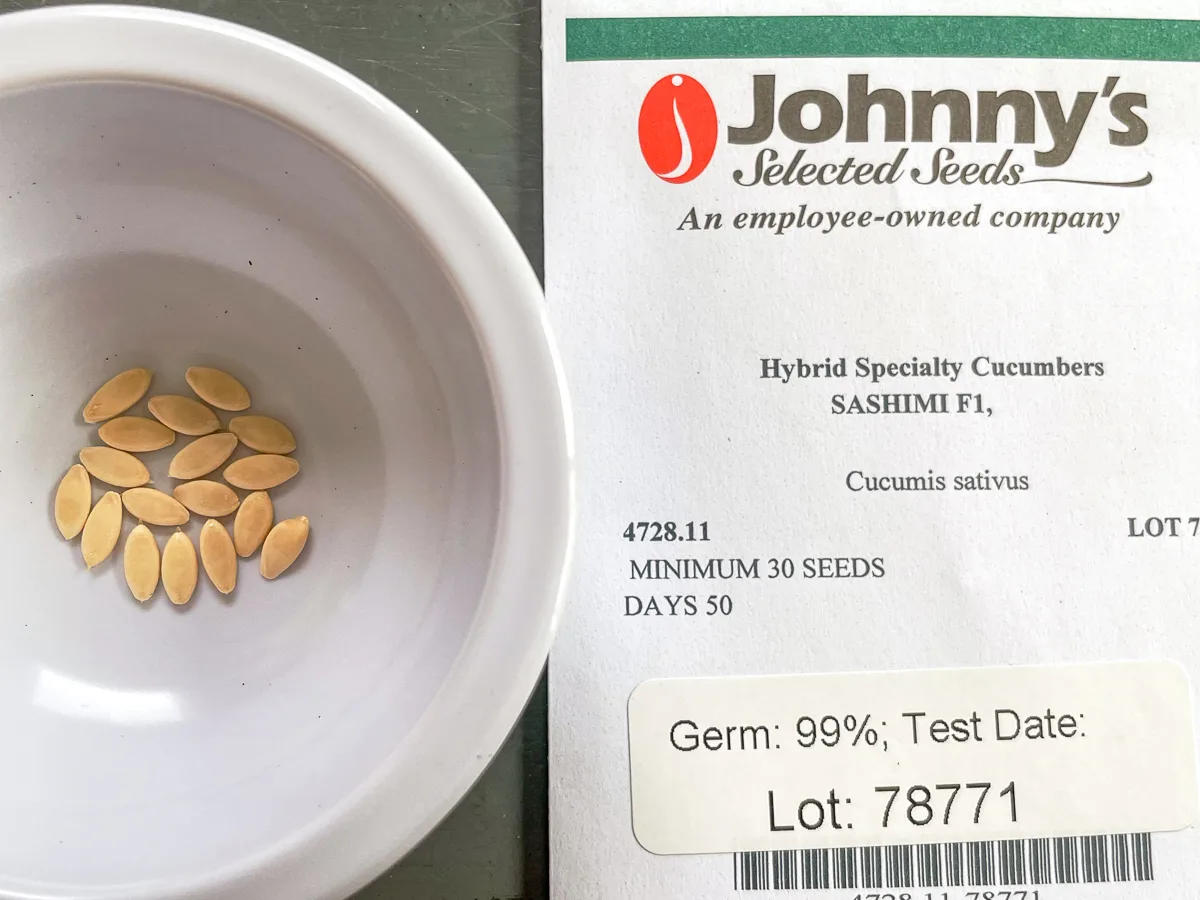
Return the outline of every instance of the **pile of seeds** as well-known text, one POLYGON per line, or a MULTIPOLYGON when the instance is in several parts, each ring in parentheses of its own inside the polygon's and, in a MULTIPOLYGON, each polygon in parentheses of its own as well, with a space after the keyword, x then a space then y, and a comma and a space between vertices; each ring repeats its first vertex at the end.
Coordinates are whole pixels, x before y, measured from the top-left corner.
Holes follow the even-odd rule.
POLYGON ((306 545, 310 523, 305 515, 276 522, 270 491, 299 473, 294 434, 280 421, 263 415, 236 415, 225 430, 213 408, 240 414, 252 405, 248 391, 235 377, 214 368, 194 367, 186 371, 186 382, 200 399, 177 395, 151 396, 147 404, 151 417, 127 414, 148 392, 153 374, 143 367, 123 371, 101 386, 82 411, 85 422, 99 425, 98 436, 104 445, 86 447, 58 485, 54 507, 57 527, 67 541, 81 534, 81 552, 89 571, 109 557, 119 543, 125 510, 139 522, 123 543, 124 576, 134 598, 144 602, 153 596, 160 580, 172 604, 188 604, 198 583, 199 566, 194 542, 180 528, 194 514, 206 517, 199 538, 199 559, 213 586, 226 596, 236 587, 238 557, 248 558, 261 548, 260 573, 273 580, 291 566, 306 545), (172 447, 178 434, 195 438, 174 454, 167 473, 178 482, 171 494, 150 486, 150 471, 137 455, 172 447), (107 492, 93 505, 91 478, 125 490, 107 492), (160 553, 158 539, 148 526, 174 527, 160 553), (254 453, 226 465, 240 442, 254 453), (223 482, 204 478, 223 466, 223 482), (220 519, 233 515, 233 537, 220 519), (234 489, 250 492, 242 499, 234 489))

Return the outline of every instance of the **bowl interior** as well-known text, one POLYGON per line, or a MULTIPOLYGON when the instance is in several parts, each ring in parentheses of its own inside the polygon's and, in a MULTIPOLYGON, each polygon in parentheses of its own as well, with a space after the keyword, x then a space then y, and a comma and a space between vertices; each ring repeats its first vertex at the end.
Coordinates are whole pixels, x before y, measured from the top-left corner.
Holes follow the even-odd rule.
MULTIPOLYGON (((30 88, 0 96, 0 401, 7 418, 0 442, 0 568, 8 584, 0 596, 0 874, 0 892, 69 892, 72 887, 138 885, 202 874, 263 852, 340 803, 406 741, 465 643, 492 558, 500 499, 499 432, 483 356, 454 284, 401 211, 339 157, 279 121, 211 96, 151 84, 95 81, 30 88), (197 363, 228 369, 248 384, 256 411, 282 418, 297 434, 301 476, 273 493, 278 517, 307 514, 314 530, 302 562, 274 583, 259 577, 256 558, 241 562, 236 593, 224 600, 204 578, 188 608, 173 608, 161 591, 144 607, 128 596, 117 553, 91 573, 54 528, 50 504, 58 480, 83 446, 99 441, 79 413, 92 391, 113 373, 138 364, 156 371, 151 393, 187 393, 182 371, 197 363)), ((184 441, 148 457, 157 481, 168 483, 165 464, 184 441)))

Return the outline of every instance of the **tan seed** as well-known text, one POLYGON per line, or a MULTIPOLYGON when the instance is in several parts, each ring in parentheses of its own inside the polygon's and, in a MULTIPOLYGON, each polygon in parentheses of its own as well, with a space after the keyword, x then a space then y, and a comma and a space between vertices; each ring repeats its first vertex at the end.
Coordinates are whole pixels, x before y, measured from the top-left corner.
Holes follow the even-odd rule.
POLYGON ((273 524, 273 504, 269 495, 264 491, 259 491, 250 494, 242 501, 234 521, 234 542, 237 554, 244 558, 251 556, 262 544, 273 524))
POLYGON ((105 483, 125 488, 137 487, 149 483, 150 475, 146 467, 138 458, 127 452, 106 446, 91 446, 83 449, 80 453, 80 461, 92 476, 105 483))
POLYGON ((236 585, 238 561, 233 542, 226 528, 219 522, 213 519, 208 519, 202 528, 199 541, 201 558, 206 572, 216 589, 226 595, 232 592, 236 585))
POLYGON ((272 454, 259 454, 239 459, 226 467, 223 474, 226 481, 236 487, 248 490, 267 490, 278 486, 295 476, 299 470, 299 462, 291 457, 272 454))
POLYGON ((126 538, 124 549, 123 562, 125 579, 132 594, 138 601, 145 602, 153 596, 160 578, 160 553, 155 537, 144 524, 138 524, 126 538))
POLYGON ((223 432, 199 437, 177 452, 170 464, 168 473, 170 477, 178 479, 188 479, 199 478, 210 473, 222 465, 232 454, 238 443, 238 438, 233 433, 223 432))
POLYGON ((167 540, 162 556, 162 582, 169 598, 173 604, 183 605, 190 601, 198 580, 198 563, 195 547, 186 534, 178 530, 167 540))
POLYGON ((146 487, 140 487, 125 491, 121 496, 126 509, 139 521, 160 526, 178 526, 186 523, 190 518, 188 510, 175 498, 157 489, 146 487))
POLYGON ((104 561, 112 552, 116 545, 120 535, 122 520, 122 508, 120 496, 116 492, 108 491, 97 503, 89 515, 83 529, 81 543, 82 556, 89 570, 104 561))
POLYGON ((220 429, 220 422, 214 412, 199 401, 179 395, 159 395, 151 398, 148 403, 149 410, 154 417, 168 427, 177 432, 188 435, 207 435, 220 429))
POLYGON ((261 453, 286 454, 296 449, 296 440, 290 429, 280 421, 270 417, 260 415, 236 416, 230 421, 229 430, 237 436, 240 441, 248 447, 261 453))
POLYGON ((268 534, 264 543, 260 564, 260 571, 264 578, 274 579, 293 564, 305 546, 310 530, 309 520, 305 515, 281 521, 275 525, 268 534))
POLYGON ((203 367, 190 367, 186 373, 187 383, 200 398, 212 406, 229 411, 239 411, 247 409, 251 403, 250 395, 247 390, 236 378, 218 369, 203 367))
POLYGON ((84 421, 91 424, 104 421, 125 412, 140 400, 149 388, 152 374, 147 368, 133 368, 120 373, 112 378, 99 388, 86 405, 83 412, 84 421))
POLYGON ((70 540, 77 536, 84 527, 91 509, 91 483, 87 470, 80 464, 74 464, 60 481, 55 497, 54 509, 56 525, 65 539, 70 540))
POLYGON ((175 487, 173 492, 175 499, 196 514, 214 518, 226 516, 234 512, 240 504, 236 493, 226 485, 213 481, 197 480, 183 483, 175 487))
POLYGON ((111 447, 130 452, 150 452, 170 446, 175 440, 175 432, 161 423, 153 419, 139 416, 121 416, 105 422, 97 431, 102 441, 111 447))

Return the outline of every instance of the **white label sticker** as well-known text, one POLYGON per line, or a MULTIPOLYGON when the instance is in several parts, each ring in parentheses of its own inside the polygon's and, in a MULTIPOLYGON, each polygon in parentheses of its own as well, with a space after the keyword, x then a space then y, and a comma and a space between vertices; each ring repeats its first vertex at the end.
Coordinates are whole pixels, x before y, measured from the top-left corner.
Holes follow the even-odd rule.
POLYGON ((1116 663, 820 675, 650 680, 638 686, 629 702, 633 826, 638 840, 649 852, 664 854, 1064 836, 1100 833, 1167 831, 1190 827, 1199 814, 1190 685, 1182 668, 1171 662, 1116 663))

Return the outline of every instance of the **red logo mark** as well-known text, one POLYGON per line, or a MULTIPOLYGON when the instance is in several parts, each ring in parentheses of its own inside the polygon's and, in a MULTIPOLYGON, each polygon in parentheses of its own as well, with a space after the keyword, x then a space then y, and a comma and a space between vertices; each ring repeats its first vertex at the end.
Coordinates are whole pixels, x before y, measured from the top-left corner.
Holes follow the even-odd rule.
POLYGON ((666 182, 683 183, 693 180, 706 168, 715 151, 718 130, 716 111, 709 93, 696 79, 681 74, 673 74, 662 78, 651 87, 642 103, 638 123, 638 135, 642 154, 651 171, 666 182))

